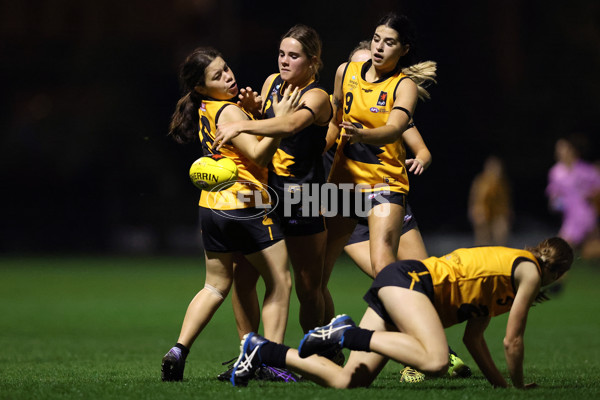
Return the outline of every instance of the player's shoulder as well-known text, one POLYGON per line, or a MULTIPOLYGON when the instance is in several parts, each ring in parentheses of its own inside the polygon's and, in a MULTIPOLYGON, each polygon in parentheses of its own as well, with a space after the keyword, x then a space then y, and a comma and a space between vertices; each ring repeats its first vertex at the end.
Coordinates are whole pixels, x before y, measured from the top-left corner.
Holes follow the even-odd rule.
POLYGON ((241 120, 249 119, 248 115, 244 112, 240 106, 234 103, 230 102, 225 102, 221 108, 217 117, 217 123, 231 122, 241 120))
POLYGON ((338 76, 341 78, 344 74, 346 70, 350 63, 349 62, 345 62, 341 64, 340 64, 337 69, 336 72, 336 76, 338 76))

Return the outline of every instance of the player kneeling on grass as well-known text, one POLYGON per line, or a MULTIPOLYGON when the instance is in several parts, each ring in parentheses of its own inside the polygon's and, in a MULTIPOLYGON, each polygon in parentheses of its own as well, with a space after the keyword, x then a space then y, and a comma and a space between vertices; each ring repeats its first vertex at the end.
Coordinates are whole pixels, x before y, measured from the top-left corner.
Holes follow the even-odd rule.
POLYGON ((541 242, 535 247, 522 250, 503 247, 482 247, 457 250, 442 257, 433 257, 420 261, 413 260, 394 262, 383 269, 377 276, 364 298, 369 305, 358 327, 346 314, 336 317, 328 325, 314 329, 305 335, 297 350, 271 342, 254 333, 246 334, 231 380, 233 385, 245 385, 260 364, 287 368, 323 386, 342 388, 369 386, 390 359, 411 366, 429 376, 439 376, 448 372, 448 346, 444 332, 444 328, 467 320, 463 341, 473 358, 489 382, 496 387, 510 386, 494 363, 484 338, 484 332, 493 316, 509 312, 504 341, 505 356, 512 384, 518 388, 531 387, 535 384, 525 385, 523 377, 524 335, 529 309, 540 295, 540 288, 558 280, 572 266, 573 250, 562 238, 551 238, 541 242), (319 355, 337 348, 352 349, 347 364, 342 367, 319 355))

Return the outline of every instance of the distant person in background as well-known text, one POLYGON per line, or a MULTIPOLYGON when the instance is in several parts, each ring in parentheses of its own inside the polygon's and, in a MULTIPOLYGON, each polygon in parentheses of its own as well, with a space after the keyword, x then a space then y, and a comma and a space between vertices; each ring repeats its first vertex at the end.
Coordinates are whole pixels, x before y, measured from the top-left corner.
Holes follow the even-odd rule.
POLYGON ((468 213, 474 232, 476 246, 489 245, 507 245, 511 222, 513 217, 510 185, 506 177, 502 160, 495 156, 489 156, 485 161, 483 171, 474 178, 470 191, 468 213))
POLYGON ((555 147, 556 164, 549 171, 546 193, 552 210, 562 213, 563 220, 559 235, 581 252, 582 258, 600 258, 600 236, 598 226, 598 211, 596 207, 600 193, 600 171, 596 166, 583 160, 581 153, 590 146, 586 137, 579 134, 574 134, 557 141, 555 147))

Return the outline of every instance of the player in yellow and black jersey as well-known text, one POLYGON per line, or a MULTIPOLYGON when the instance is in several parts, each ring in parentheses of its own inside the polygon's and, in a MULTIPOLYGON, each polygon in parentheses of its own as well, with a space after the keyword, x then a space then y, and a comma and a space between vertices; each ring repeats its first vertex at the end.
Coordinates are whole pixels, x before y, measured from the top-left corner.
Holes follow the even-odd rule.
MULTIPOLYGON (((186 358, 191 346, 224 300, 232 286, 234 257, 239 253, 263 276, 266 289, 262 310, 265 334, 277 342, 283 341, 286 329, 291 288, 291 279, 287 264, 287 252, 279 226, 256 202, 266 200, 260 196, 242 195, 246 192, 261 191, 266 181, 266 166, 271 159, 279 144, 279 138, 265 138, 260 141, 254 136, 244 134, 232 140, 230 145, 221 148, 221 153, 234 161, 238 168, 240 181, 231 187, 216 193, 202 192, 200 202, 200 222, 206 262, 206 278, 204 287, 194 297, 188 307, 176 345, 162 359, 162 380, 167 381, 182 380, 186 358)), ((193 142, 199 137, 205 155, 214 152, 213 144, 217 123, 252 119, 239 106, 230 100, 238 95, 238 87, 234 75, 220 54, 212 48, 198 48, 188 56, 181 68, 180 79, 186 92, 179 101, 172 118, 169 135, 179 143, 193 142)), ((281 102, 281 108, 293 109, 294 97, 281 102)))
MULTIPOLYGON (((260 96, 248 88, 242 95, 243 104, 261 119, 253 121, 240 121, 235 123, 219 124, 216 140, 217 148, 243 132, 266 137, 281 137, 281 142, 269 168, 269 186, 279 200, 274 210, 279 216, 295 278, 295 286, 300 304, 300 324, 305 332, 324 321, 325 308, 332 304, 331 296, 322 282, 326 237, 325 223, 320 211, 320 201, 313 202, 314 208, 303 208, 300 200, 307 190, 319 191, 319 187, 325 180, 321 155, 324 149, 327 127, 332 115, 332 110, 328 93, 318 84, 318 72, 322 65, 320 37, 314 29, 304 25, 296 25, 283 35, 279 45, 278 59, 279 73, 271 74, 264 82, 260 96), (273 112, 273 105, 281 101, 289 87, 300 93, 300 108, 282 117, 276 117, 273 112)), ((235 307, 239 322, 247 321, 246 327, 238 326, 241 335, 257 329, 258 318, 241 319, 242 304, 249 304, 250 300, 244 287, 253 283, 252 276, 246 275, 234 289, 245 297, 239 301, 239 307, 235 307)))
MULTIPOLYGON (((396 261, 409 188, 405 145, 417 145, 413 151, 417 155, 422 148, 431 157, 417 129, 409 129, 418 99, 424 90, 402 70, 411 67, 415 60, 416 34, 412 23, 405 17, 390 13, 378 21, 370 46, 371 58, 365 62, 352 62, 341 64, 337 70, 333 96, 334 116, 330 124, 329 131, 334 133, 343 128, 328 181, 337 184, 363 185, 355 188, 355 192, 363 192, 361 208, 368 210, 369 250, 371 275, 375 276, 382 268, 396 261)), ((358 216, 351 213, 360 207, 350 202, 350 214, 346 216, 342 213, 327 219, 328 234, 324 277, 328 278, 339 256, 356 226, 358 216)), ((408 168, 420 174, 430 162, 416 155, 408 168)), ((328 315, 335 315, 332 309, 328 315)), ((344 199, 343 193, 337 197, 344 199)))
POLYGON ((525 344, 525 332, 529 310, 534 303, 541 300, 541 289, 557 281, 570 269, 573 261, 573 250, 565 240, 555 237, 540 242, 537 246, 521 250, 502 247, 459 249, 445 256, 421 261, 408 260, 392 263, 379 273, 365 297, 369 307, 357 327, 349 316, 341 315, 333 319, 329 325, 316 328, 304 336, 297 350, 282 345, 266 346, 270 342, 253 333, 247 337, 239 360, 243 360, 245 369, 234 368, 234 383, 243 383, 246 376, 256 368, 254 358, 267 365, 288 368, 324 386, 339 388, 365 387, 370 385, 390 359, 417 368, 431 377, 445 375, 448 364, 447 342, 444 328, 461 322, 466 322, 463 340, 473 358, 491 385, 495 387, 509 387, 509 383, 495 364, 488 348, 484 335, 492 317, 509 312, 503 344, 506 363, 512 386, 522 389, 536 385, 525 383, 523 371, 525 344), (318 355, 341 347, 351 350, 347 363, 341 367, 318 355))

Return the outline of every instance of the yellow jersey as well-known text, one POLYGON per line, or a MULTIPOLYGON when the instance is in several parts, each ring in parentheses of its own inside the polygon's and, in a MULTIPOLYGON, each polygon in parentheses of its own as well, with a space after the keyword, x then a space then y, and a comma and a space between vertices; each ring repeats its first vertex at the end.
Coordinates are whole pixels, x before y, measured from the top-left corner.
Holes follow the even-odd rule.
POLYGON ((229 101, 203 100, 199 109, 199 135, 204 155, 215 154, 220 154, 233 160, 238 168, 238 181, 228 189, 216 192, 202 191, 199 203, 201 207, 219 210, 228 210, 252 207, 262 207, 268 205, 270 200, 267 190, 267 181, 268 173, 267 168, 260 167, 242 155, 242 153, 231 144, 225 144, 218 152, 212 148, 220 114, 228 106, 239 107, 247 116, 249 120, 253 118, 236 104, 229 101))
MULTIPOLYGON (((346 143, 332 172, 330 178, 331 183, 350 183, 367 185, 372 188, 363 191, 376 191, 375 185, 389 185, 388 189, 392 192, 408 193, 409 189, 408 175, 405 165, 406 151, 401 137, 396 142, 380 146, 361 143, 350 144, 346 143)), ((401 81, 409 77, 398 71, 375 82, 369 82, 365 80, 365 74, 371 64, 371 60, 365 62, 349 62, 344 73, 342 82, 343 104, 343 120, 350 122, 360 128, 370 129, 380 127, 386 124, 393 107, 396 89, 401 81)))
POLYGON ((444 328, 477 316, 495 316, 509 311, 515 298, 516 290, 514 283, 514 270, 521 261, 531 261, 536 265, 541 275, 541 266, 530 251, 501 247, 490 247, 465 248, 456 250, 442 257, 431 257, 421 261, 430 272, 434 291, 434 305, 442 322, 444 328))

